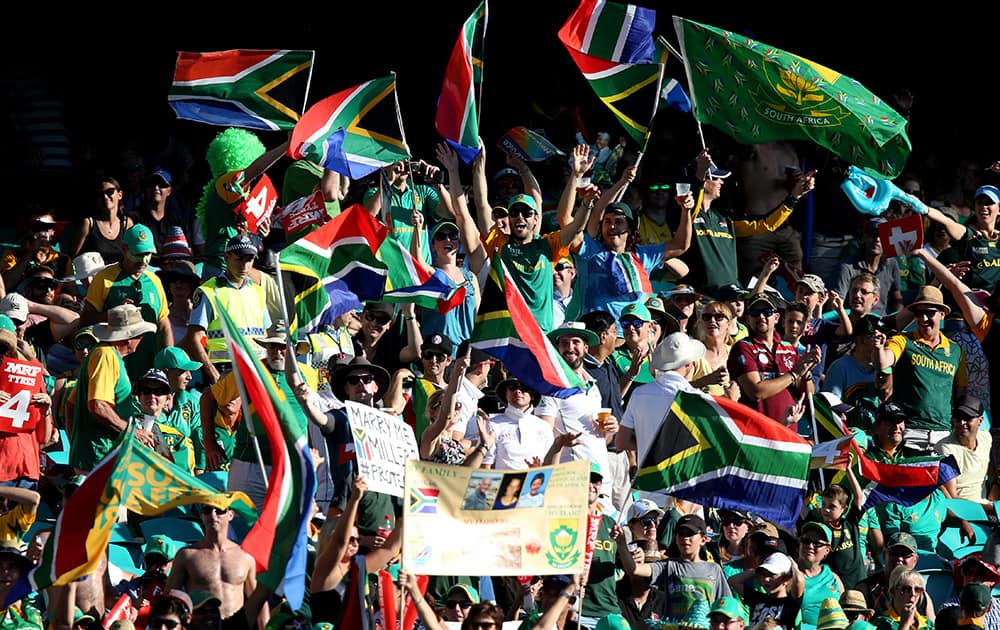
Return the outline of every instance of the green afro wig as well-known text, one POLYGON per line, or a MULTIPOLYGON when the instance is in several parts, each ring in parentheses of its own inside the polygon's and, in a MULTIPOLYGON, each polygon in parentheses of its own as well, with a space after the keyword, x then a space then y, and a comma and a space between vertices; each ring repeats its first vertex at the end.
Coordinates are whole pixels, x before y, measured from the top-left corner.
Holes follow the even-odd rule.
MULTIPOLYGON (((196 213, 203 231, 206 231, 205 213, 206 209, 206 200, 209 194, 213 194, 215 179, 227 173, 247 168, 251 164, 266 151, 265 146, 253 132, 239 128, 228 128, 218 134, 210 143, 206 152, 206 158, 211 170, 212 180, 206 183, 201 197, 196 208, 196 213)), ((205 234, 206 238, 210 235, 205 234)))

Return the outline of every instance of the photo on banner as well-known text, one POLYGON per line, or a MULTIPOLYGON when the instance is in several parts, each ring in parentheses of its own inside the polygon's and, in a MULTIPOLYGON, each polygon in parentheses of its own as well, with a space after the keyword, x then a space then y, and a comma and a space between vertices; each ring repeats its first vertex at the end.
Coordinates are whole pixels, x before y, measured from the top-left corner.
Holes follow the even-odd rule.
POLYGON ((583 567, 587 529, 589 462, 583 461, 523 470, 501 471, 438 464, 410 459, 406 464, 405 521, 402 565, 405 570, 422 575, 544 575, 578 573, 583 567))

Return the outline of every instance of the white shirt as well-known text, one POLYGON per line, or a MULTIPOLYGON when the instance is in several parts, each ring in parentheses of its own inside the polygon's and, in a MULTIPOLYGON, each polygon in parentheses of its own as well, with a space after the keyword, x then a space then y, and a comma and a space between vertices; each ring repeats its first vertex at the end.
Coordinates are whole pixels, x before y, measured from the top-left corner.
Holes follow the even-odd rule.
POLYGON ((552 426, 531 413, 508 407, 504 413, 492 417, 488 423, 489 431, 495 434, 496 438, 494 446, 483 459, 483 464, 501 470, 520 470, 528 467, 525 461, 537 457, 542 460, 554 441, 554 436, 552 426))
POLYGON ((464 376, 456 394, 456 401, 461 403, 462 407, 459 413, 458 422, 451 428, 452 432, 462 432, 466 438, 476 441, 478 440, 478 427, 475 422, 469 422, 475 417, 478 406, 478 402, 484 395, 481 390, 464 376))
POLYGON ((989 490, 986 483, 989 467, 990 454, 992 446, 992 437, 989 431, 980 430, 977 435, 977 448, 973 450, 959 443, 950 435, 937 443, 934 447, 935 452, 944 456, 953 455, 958 465, 960 473, 956 480, 957 497, 979 503, 984 502, 989 490))
POLYGON ((596 462, 601 469, 603 477, 608 479, 612 476, 609 467, 606 439, 595 424, 597 414, 602 405, 601 395, 596 383, 589 375, 585 375, 586 388, 584 393, 575 394, 567 398, 557 398, 543 395, 534 413, 539 416, 549 416, 555 418, 555 430, 557 434, 574 433, 581 433, 578 446, 562 449, 560 461, 564 463, 581 459, 596 462))
POLYGON ((621 426, 631 429, 635 432, 637 448, 637 460, 641 465, 650 446, 669 411, 678 391, 693 393, 699 393, 685 378, 675 371, 660 371, 653 382, 644 384, 634 389, 621 422, 621 426))

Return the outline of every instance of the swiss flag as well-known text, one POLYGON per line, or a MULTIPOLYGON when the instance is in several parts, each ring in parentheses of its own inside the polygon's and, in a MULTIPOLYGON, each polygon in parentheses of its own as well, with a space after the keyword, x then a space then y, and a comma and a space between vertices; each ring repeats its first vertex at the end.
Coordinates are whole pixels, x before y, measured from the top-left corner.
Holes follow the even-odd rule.
POLYGON ((923 229, 923 219, 921 215, 911 214, 906 217, 885 222, 878 226, 879 236, 885 256, 906 256, 922 246, 924 242, 923 229))

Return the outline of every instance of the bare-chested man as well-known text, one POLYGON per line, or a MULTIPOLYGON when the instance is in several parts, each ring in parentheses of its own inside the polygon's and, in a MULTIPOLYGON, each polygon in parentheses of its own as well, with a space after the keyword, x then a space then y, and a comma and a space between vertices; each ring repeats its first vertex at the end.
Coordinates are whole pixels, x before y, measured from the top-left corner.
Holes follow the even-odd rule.
POLYGON ((235 516, 232 510, 202 505, 200 511, 205 534, 203 539, 181 550, 176 554, 166 586, 167 590, 181 587, 188 592, 203 591, 210 593, 221 601, 220 614, 223 619, 222 630, 243 630, 257 626, 257 622, 248 618, 245 607, 247 600, 257 587, 254 559, 227 537, 230 523, 235 516))

